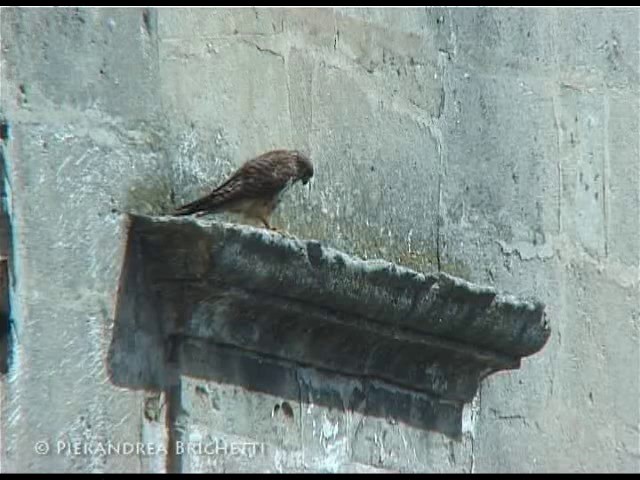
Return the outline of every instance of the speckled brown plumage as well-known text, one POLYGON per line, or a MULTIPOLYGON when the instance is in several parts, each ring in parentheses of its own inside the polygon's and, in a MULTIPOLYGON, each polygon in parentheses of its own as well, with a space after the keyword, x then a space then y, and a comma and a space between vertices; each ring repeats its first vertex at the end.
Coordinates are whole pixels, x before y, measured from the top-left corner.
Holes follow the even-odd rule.
POLYGON ((299 180, 305 185, 314 174, 313 167, 310 161, 306 156, 295 150, 273 150, 251 159, 246 162, 223 183, 207 195, 195 201, 180 207, 176 210, 175 215, 202 215, 211 213, 228 212, 241 214, 246 218, 258 220, 264 224, 267 228, 272 229, 269 219, 273 212, 277 207, 285 191, 299 180))

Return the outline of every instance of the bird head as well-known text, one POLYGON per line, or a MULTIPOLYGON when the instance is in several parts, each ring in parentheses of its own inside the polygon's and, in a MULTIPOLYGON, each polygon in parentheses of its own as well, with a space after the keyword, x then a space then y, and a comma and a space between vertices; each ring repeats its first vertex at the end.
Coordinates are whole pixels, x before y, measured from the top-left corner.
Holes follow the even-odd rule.
POLYGON ((308 157, 300 152, 296 151, 295 154, 297 159, 298 177, 302 182, 303 185, 306 185, 313 176, 314 174, 314 170, 313 165, 308 157))

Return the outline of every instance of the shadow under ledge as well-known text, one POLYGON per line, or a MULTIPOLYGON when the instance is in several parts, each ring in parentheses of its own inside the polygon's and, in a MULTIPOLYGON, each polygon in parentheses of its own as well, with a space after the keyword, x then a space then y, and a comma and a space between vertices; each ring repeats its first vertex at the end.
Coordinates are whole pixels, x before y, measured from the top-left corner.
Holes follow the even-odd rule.
MULTIPOLYGON (((302 400, 296 378, 298 369, 310 368, 337 378, 357 378, 363 387, 349 407, 365 415, 391 418, 418 428, 440 432, 456 440, 461 437, 463 405, 472 400, 482 380, 491 373, 519 368, 521 359, 542 350, 551 334, 541 302, 514 298, 442 273, 420 273, 388 262, 360 260, 312 241, 303 241, 253 227, 182 218, 129 215, 127 247, 120 281, 113 338, 107 363, 113 383, 129 388, 173 392, 182 375, 233 385, 296 401, 302 400)), ((338 409, 346 408, 341 397, 327 387, 327 392, 315 392, 314 402, 338 409)))

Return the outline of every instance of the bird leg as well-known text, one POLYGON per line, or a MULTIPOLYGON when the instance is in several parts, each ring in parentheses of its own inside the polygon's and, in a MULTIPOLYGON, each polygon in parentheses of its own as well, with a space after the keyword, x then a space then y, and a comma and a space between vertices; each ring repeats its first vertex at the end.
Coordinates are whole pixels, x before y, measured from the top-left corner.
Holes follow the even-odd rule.
POLYGON ((277 233, 285 237, 292 238, 294 236, 285 231, 271 225, 270 224, 266 217, 261 217, 260 219, 267 229, 277 233))
POLYGON ((271 230, 275 230, 270 224, 266 217, 261 217, 260 219, 261 221, 267 229, 271 230))

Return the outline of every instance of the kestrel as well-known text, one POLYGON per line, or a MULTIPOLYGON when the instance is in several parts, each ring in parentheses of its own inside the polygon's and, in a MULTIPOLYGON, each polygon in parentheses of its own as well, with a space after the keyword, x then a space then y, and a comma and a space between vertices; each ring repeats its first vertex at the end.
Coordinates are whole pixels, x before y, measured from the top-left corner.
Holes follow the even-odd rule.
POLYGON ((227 212, 240 214, 249 219, 258 221, 271 230, 277 230, 269 224, 270 218, 282 199, 284 193, 293 185, 300 180, 305 186, 314 174, 313 166, 309 158, 298 151, 281 149, 267 152, 247 161, 223 183, 206 196, 178 208, 174 214, 178 216, 195 214, 200 216, 212 213, 227 212))

